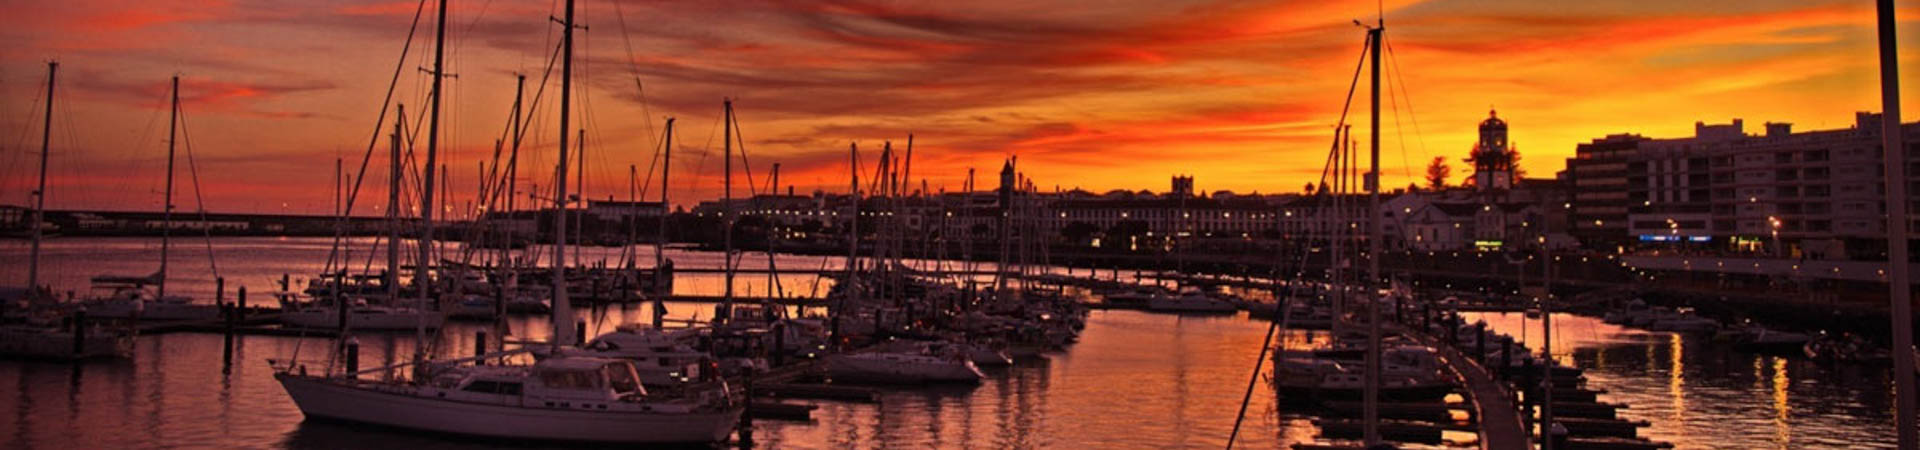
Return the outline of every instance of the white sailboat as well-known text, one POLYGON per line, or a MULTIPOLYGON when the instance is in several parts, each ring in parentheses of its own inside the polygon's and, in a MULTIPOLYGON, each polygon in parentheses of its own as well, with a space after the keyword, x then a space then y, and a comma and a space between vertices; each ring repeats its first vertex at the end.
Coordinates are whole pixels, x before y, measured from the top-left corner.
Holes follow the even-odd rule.
POLYGON ((159 269, 153 274, 143 277, 115 276, 97 276, 92 279, 96 289, 109 291, 103 296, 85 301, 91 317, 140 320, 211 320, 218 316, 219 310, 213 305, 195 305, 188 296, 168 296, 166 291, 172 223, 175 151, 178 138, 177 128, 180 123, 179 77, 175 76, 171 81, 167 171, 163 201, 163 214, 159 269), (155 289, 148 293, 148 285, 155 289))
POLYGON ((128 334, 87 325, 84 309, 68 310, 65 305, 59 304, 39 284, 39 258, 45 207, 46 177, 49 153, 55 84, 58 62, 49 62, 43 137, 40 154, 38 188, 33 192, 35 201, 30 225, 31 247, 28 265, 28 282, 19 300, 7 299, 1 306, 5 306, 4 323, 0 323, 0 357, 12 357, 75 360, 102 357, 126 357, 132 353, 132 339, 128 334))

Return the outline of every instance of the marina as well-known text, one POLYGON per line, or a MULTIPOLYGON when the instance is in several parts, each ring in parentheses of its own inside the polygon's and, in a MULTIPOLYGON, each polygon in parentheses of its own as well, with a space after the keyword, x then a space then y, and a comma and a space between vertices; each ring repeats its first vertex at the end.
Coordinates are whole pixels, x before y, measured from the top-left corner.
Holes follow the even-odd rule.
MULTIPOLYGON (((1248 363, 1255 357, 1266 322, 1238 315, 1178 315, 1114 309, 1092 311, 1080 342, 1066 350, 1004 368, 981 368, 986 377, 978 386, 861 386, 855 390, 823 390, 806 381, 755 384, 770 397, 755 408, 772 409, 755 421, 756 445, 801 448, 895 445, 1027 447, 1092 442, 1121 447, 1220 447, 1231 427, 1248 363), (1097 432, 1117 425, 1135 430, 1124 435, 1097 432)), ((471 439, 366 429, 324 421, 304 421, 274 383, 267 362, 327 343, 328 332, 291 330, 235 337, 231 366, 223 363, 222 332, 211 327, 140 335, 128 361, 79 364, 11 360, 0 365, 1 404, 22 405, 21 415, 0 423, 0 433, 27 447, 269 446, 309 448, 361 442, 430 448, 502 447, 471 439), (140 433, 73 433, 89 423, 147 431, 140 433)), ((1886 445, 1887 399, 1873 392, 1891 381, 1871 367, 1827 363, 1792 355, 1772 356, 1740 352, 1708 335, 1649 332, 1608 324, 1598 317, 1562 315, 1555 320, 1557 358, 1583 370, 1588 386, 1601 391, 1583 414, 1578 403, 1556 403, 1558 415, 1649 422, 1635 435, 1686 449, 1731 442, 1740 447, 1836 446, 1877 442, 1886 445)), ((1317 418, 1359 417, 1358 401, 1321 412, 1283 408, 1269 389, 1254 398, 1236 447, 1269 448, 1323 442, 1317 418)), ((1473 404, 1501 399, 1485 393, 1495 381, 1490 375, 1462 390, 1474 394, 1451 406, 1383 405, 1382 417, 1424 419, 1470 415, 1474 424, 1511 423, 1506 439, 1518 433, 1518 410, 1473 404)), ((74 257, 124 262, 157 253, 157 242, 133 238, 89 238, 53 242, 46 250, 55 268, 74 257)), ((409 359, 411 333, 361 336, 366 367, 409 359)), ((1521 312, 1461 313, 1523 343, 1538 338, 1538 323, 1521 312)), ((603 313, 580 311, 591 331, 652 320, 647 305, 612 305, 603 313)), ((298 271, 307 260, 297 253, 245 257, 262 284, 277 282, 278 273, 298 271)), ((485 322, 456 322, 438 338, 447 356, 467 356, 476 331, 491 331, 485 322)), ((323 239, 216 238, 215 252, 259 247, 263 241, 324 253, 323 239)), ((723 276, 683 272, 675 288, 691 296, 717 293, 723 276)), ((1409 447, 1478 447, 1478 432, 1446 430, 1442 442, 1409 447)), ((543 334, 551 320, 530 314, 511 318, 508 325, 519 334, 543 334)), ((690 317, 714 304, 669 302, 669 316, 690 317)), ((1325 341, 1325 332, 1294 331, 1288 338, 1297 347, 1325 341)), ((181 293, 212 296, 214 286, 181 282, 181 293)), ((675 253, 676 260, 695 263, 716 253, 675 253)), ((781 264, 805 265, 810 256, 782 256, 781 264)), ((279 329, 258 317, 262 329, 279 329)), ((202 276, 184 268, 188 281, 202 276)))
MULTIPOLYGON (((1902 123, 1894 2, 1876 2, 1880 111, 1856 107, 1851 127, 1796 131, 1791 123, 1695 122, 1687 138, 1620 133, 1574 145, 1561 171, 1522 158, 1516 137, 1565 140, 1569 105, 1544 105, 1548 83, 1485 70, 1471 78, 1533 95, 1496 94, 1447 74, 1458 67, 1495 67, 1508 43, 1550 57, 1501 67, 1581 63, 1639 51, 1630 74, 1723 60, 1672 50, 1727 46, 1738 59, 1794 59, 1745 73, 1817 65, 1836 71, 1792 79, 1864 79, 1867 63, 1839 64, 1733 43, 1864 29, 1860 5, 1756 11, 1701 26, 1622 14, 1564 38, 1599 11, 1527 11, 1510 4, 1155 5, 1120 1, 1099 8, 895 3, 668 5, 597 0, 501 5, 443 0, 250 11, 166 1, 49 23, 87 31, 59 33, 24 25, 33 51, 52 52, 31 91, 0 83, 29 110, 0 105, 0 184, 8 195, 0 216, 0 448, 1172 448, 1586 450, 1920 447, 1920 348, 1913 344, 1911 212, 1920 123, 1902 123), (1480 96, 1445 92, 1438 141, 1472 142, 1467 152, 1429 150, 1408 87, 1464 87, 1480 96), (1729 22, 1753 29, 1741 37, 1680 42, 1660 30, 1699 27, 1726 34, 1729 22), (297 46, 332 71, 258 45, 330 28, 297 46), (1452 34, 1467 28, 1558 30, 1478 43, 1452 34), (207 44, 125 47, 126 31, 154 29, 140 40, 193 35, 207 44), (1145 167, 1172 170, 1165 191, 1134 188, 1145 167), (170 67, 174 73, 130 82, 116 67, 170 67), (328 106, 279 102, 339 89, 328 106), (41 41, 42 36, 110 34, 98 42, 41 41), (1450 155, 1472 170, 1454 185, 1450 155), (1414 177, 1413 149, 1432 161, 1414 177)), ((1649 86, 1701 105, 1732 103, 1699 95, 1797 83, 1707 78, 1709 87, 1649 86)), ((73 14, 68 5, 1 6, 8 17, 73 14)), ((1852 34, 1804 43, 1865 47, 1852 34)), ((1698 12, 1607 4, 1675 18, 1698 12)), ((1849 108, 1865 92, 1823 95, 1849 108)))

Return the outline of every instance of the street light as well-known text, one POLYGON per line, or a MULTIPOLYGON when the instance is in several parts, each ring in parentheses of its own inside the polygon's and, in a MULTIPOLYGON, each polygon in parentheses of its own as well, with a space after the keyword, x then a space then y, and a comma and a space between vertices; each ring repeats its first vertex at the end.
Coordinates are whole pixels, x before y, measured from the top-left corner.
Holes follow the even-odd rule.
POLYGON ((1781 222, 1776 216, 1769 216, 1768 218, 1771 228, 1771 236, 1773 241, 1774 253, 1777 258, 1782 256, 1779 238, 1779 234, 1781 226, 1781 222))

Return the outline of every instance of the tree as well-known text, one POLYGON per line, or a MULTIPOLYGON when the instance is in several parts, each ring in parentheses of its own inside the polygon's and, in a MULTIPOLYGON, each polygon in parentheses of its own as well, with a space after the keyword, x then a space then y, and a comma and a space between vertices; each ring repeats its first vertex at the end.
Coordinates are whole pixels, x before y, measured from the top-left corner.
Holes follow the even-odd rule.
POLYGON ((1429 188, 1436 191, 1442 190, 1447 186, 1447 181, 1451 174, 1451 169, 1444 157, 1436 156, 1432 160, 1427 168, 1426 174, 1426 178, 1429 188))

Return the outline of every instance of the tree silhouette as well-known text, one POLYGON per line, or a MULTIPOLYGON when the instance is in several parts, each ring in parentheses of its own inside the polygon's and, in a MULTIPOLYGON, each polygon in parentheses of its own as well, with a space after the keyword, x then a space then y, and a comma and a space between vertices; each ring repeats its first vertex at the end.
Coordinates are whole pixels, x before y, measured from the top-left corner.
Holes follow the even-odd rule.
POLYGON ((1426 176, 1427 183, 1429 188, 1436 191, 1442 190, 1447 186, 1447 181, 1451 174, 1451 168, 1447 163, 1445 157, 1435 156, 1427 167, 1426 176))

